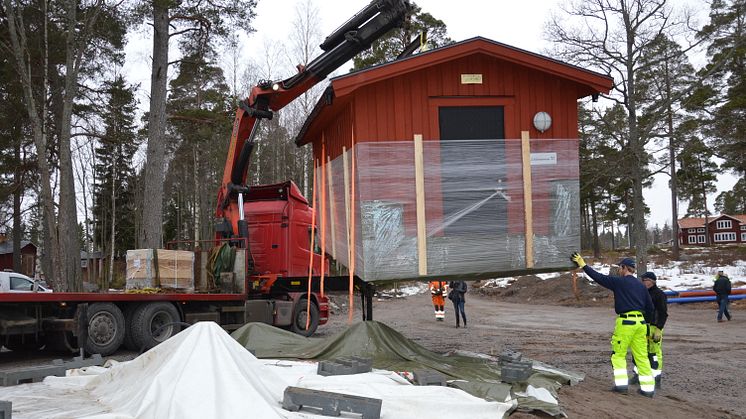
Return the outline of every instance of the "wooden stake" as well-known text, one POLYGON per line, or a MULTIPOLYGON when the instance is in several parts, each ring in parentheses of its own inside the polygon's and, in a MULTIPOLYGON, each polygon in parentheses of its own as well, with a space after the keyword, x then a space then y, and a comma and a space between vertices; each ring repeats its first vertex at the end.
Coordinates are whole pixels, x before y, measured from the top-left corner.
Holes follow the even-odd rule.
POLYGON ((423 139, 421 134, 414 134, 414 144, 416 200, 417 230, 418 265, 419 275, 427 275, 427 251, 426 228, 425 194, 424 173, 423 139))
POLYGON ((530 269, 534 267, 533 240, 533 220, 532 197, 531 157, 530 152, 529 131, 521 131, 521 141, 523 172, 524 210, 525 230, 525 245, 526 267, 530 269))
POLYGON ((324 294, 324 287, 326 260, 326 183, 325 152, 325 143, 323 135, 322 137, 322 153, 319 168, 321 172, 321 183, 320 187, 321 191, 320 198, 320 212, 321 219, 320 223, 321 235, 321 258, 320 293, 323 298, 324 294))
POLYGON ((311 230, 310 249, 308 279, 307 317, 305 329, 306 331, 310 326, 310 309, 312 286, 313 261, 314 257, 314 243, 315 233, 316 211, 315 200, 316 202, 316 175, 317 161, 314 160, 312 195, 312 200, 311 205, 313 209, 311 225, 312 229, 311 230))

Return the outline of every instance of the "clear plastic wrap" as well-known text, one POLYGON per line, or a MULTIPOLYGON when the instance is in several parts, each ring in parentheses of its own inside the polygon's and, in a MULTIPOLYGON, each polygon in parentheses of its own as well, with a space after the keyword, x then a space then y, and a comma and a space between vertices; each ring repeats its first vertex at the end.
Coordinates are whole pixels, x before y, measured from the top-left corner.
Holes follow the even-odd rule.
POLYGON ((530 139, 531 179, 531 208, 527 208, 524 201, 523 153, 520 139, 435 141, 425 139, 422 143, 422 171, 415 169, 415 141, 359 143, 355 145, 355 197, 351 196, 352 182, 352 152, 348 150, 322 167, 331 175, 331 186, 326 183, 326 251, 344 266, 349 266, 349 247, 350 227, 355 226, 355 274, 366 281, 463 277, 473 278, 506 276, 518 273, 544 272, 569 268, 568 255, 579 248, 580 236, 579 226, 578 145, 577 139, 530 139), (531 214, 533 263, 526 263, 526 213, 531 214), (420 198, 420 215, 418 220, 418 197, 416 184, 419 172, 424 184, 420 198), (420 255, 426 255, 425 263, 420 263, 420 255), (353 204, 355 220, 351 222, 353 204))

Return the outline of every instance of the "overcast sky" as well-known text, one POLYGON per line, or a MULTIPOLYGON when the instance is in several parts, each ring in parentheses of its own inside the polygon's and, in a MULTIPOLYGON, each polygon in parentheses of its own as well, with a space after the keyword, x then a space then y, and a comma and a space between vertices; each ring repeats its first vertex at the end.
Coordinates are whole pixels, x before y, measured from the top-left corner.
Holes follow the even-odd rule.
MULTIPOLYGON (((477 35, 537 53, 545 51, 547 43, 543 38, 543 28, 552 11, 557 11, 564 0, 527 0, 517 1, 495 0, 416 0, 417 4, 425 11, 446 22, 449 36, 457 42, 477 35)), ((257 18, 251 23, 257 32, 241 40, 242 55, 248 60, 259 60, 265 45, 276 41, 285 42, 291 32, 297 4, 306 0, 259 0, 256 10, 257 18)), ((139 98, 143 109, 147 108, 147 96, 149 89, 149 61, 151 44, 149 32, 133 36, 127 48, 127 61, 124 71, 131 82, 141 83, 139 98)), ((368 0, 315 0, 315 5, 320 10, 318 26, 323 38, 368 4, 368 0)), ((667 175, 658 175, 652 188, 645 191, 645 201, 651 209, 650 224, 663 224, 671 221, 670 194, 667 175)), ((736 181, 735 177, 725 174, 718 180, 718 192, 708 197, 711 210, 717 193, 731 189, 736 181)), ((701 20, 706 19, 707 7, 702 0, 675 0, 670 3, 674 5, 689 4, 702 12, 701 20)), ((685 207, 679 210, 680 217, 685 211, 685 207)), ((293 74, 283 74, 281 79, 293 74)), ((342 66, 345 72, 349 66, 342 66)))

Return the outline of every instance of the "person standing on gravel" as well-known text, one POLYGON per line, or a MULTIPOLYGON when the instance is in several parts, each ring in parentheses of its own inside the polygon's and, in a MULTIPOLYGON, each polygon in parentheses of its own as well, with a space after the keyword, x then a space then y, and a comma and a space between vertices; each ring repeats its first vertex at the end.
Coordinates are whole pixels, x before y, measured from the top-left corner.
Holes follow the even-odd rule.
POLYGON ((437 321, 444 321, 445 314, 444 307, 444 297, 447 293, 446 286, 447 288, 447 283, 444 281, 430 281, 429 287, 431 294, 432 302, 434 307, 435 317, 437 321))
POLYGON ((465 294, 467 291, 467 284, 463 281, 451 281, 448 286, 451 290, 448 294, 448 298, 452 300, 456 318, 456 328, 460 327, 459 316, 463 319, 463 324, 464 328, 467 328, 467 321, 465 311, 465 294))
POLYGON ((718 309, 717 322, 723 322, 723 314, 729 322, 732 319, 728 309, 729 301, 729 296, 731 293, 731 283, 729 277, 725 274, 721 268, 715 278, 715 282, 713 288, 715 292, 718 305, 718 309))
POLYGON ((654 315, 650 323, 648 341, 648 355, 657 390, 661 388, 661 384, 663 364, 662 347, 663 329, 668 317, 667 310, 667 296, 656 284, 657 278, 654 272, 646 272, 641 276, 641 280, 648 290, 654 306, 654 315))
POLYGON ((614 385, 611 391, 627 394, 629 382, 626 357, 627 351, 631 349, 635 363, 639 371, 640 394, 649 397, 653 397, 655 392, 655 384, 648 356, 647 336, 648 332, 648 320, 652 320, 654 309, 651 298, 645 286, 633 275, 635 271, 635 261, 630 258, 624 258, 618 264, 620 276, 610 276, 602 274, 589 267, 578 253, 573 253, 570 258, 573 263, 580 268, 594 281, 613 292, 617 317, 613 334, 611 339, 612 351, 611 361, 614 375, 614 385))

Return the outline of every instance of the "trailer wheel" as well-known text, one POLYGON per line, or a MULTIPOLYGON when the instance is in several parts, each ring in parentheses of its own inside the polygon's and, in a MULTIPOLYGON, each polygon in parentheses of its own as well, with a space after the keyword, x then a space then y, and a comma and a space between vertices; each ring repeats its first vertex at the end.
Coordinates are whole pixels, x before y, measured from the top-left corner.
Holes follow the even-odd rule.
POLYGON ((123 341, 123 345, 126 349, 134 351, 140 350, 137 346, 134 341, 133 334, 134 314, 139 306, 138 304, 129 304, 124 307, 125 327, 125 337, 123 341))
POLYGON ((115 352, 121 345, 125 336, 125 319, 123 314, 119 308, 113 303, 94 303, 89 306, 87 311, 88 323, 88 337, 84 345, 84 349, 89 353, 93 354, 97 353, 103 356, 107 356, 115 352))
POLYGON ((317 329, 319 322, 319 310, 315 302, 312 301, 310 305, 310 322, 309 327, 306 331, 306 321, 308 313, 307 311, 308 301, 306 298, 301 298, 296 306, 293 316, 293 322, 291 326, 291 331, 302 336, 311 336, 317 329))
POLYGON ((134 343, 139 350, 146 350, 151 348, 166 340, 179 332, 179 327, 176 325, 161 327, 170 323, 178 322, 181 320, 178 312, 176 308, 173 304, 164 302, 157 302, 155 303, 148 303, 140 305, 134 312, 132 322, 132 338, 134 343))

